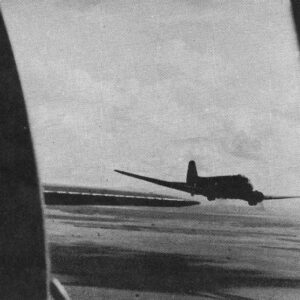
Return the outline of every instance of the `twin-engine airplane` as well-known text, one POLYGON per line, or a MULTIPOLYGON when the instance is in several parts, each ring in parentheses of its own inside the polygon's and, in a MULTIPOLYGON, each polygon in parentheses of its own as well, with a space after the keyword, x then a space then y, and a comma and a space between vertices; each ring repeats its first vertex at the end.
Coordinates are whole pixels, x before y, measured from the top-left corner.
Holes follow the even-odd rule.
POLYGON ((202 177, 198 176, 195 161, 190 161, 188 167, 186 182, 179 182, 165 181, 161 180, 138 175, 118 170, 114 170, 121 174, 129 176, 146 181, 163 186, 189 193, 193 196, 196 195, 203 195, 210 201, 217 199, 215 198, 228 199, 239 199, 247 201, 250 206, 256 205, 264 200, 295 198, 300 198, 299 196, 265 196, 262 192, 254 190, 252 185, 247 177, 240 175, 217 176, 213 177, 202 177))

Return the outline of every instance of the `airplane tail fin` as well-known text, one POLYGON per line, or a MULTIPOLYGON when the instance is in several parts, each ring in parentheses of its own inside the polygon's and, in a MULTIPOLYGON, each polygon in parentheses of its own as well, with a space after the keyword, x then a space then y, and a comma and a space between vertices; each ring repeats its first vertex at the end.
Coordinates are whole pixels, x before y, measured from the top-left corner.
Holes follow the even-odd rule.
POLYGON ((198 176, 197 171, 196 165, 195 161, 190 161, 188 167, 186 181, 187 184, 191 184, 195 183, 198 176))

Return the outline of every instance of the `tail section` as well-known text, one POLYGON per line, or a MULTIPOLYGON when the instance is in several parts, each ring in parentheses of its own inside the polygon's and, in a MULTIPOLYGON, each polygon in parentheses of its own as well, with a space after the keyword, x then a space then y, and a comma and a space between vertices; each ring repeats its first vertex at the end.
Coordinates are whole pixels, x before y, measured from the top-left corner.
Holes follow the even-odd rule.
POLYGON ((198 177, 196 165, 195 161, 190 161, 188 167, 186 181, 187 184, 191 185, 195 184, 198 177))

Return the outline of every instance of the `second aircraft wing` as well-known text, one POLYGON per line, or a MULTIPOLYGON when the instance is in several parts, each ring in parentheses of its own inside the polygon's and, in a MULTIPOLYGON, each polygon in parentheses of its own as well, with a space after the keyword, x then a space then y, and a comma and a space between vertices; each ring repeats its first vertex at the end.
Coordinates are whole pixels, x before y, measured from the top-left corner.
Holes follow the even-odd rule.
POLYGON ((300 196, 264 196, 263 200, 275 200, 279 199, 277 200, 284 199, 289 199, 296 198, 300 198, 300 196))
POLYGON ((184 182, 174 182, 166 181, 149 177, 139 175, 123 171, 117 170, 114 171, 124 175, 132 177, 149 182, 159 185, 174 189, 190 193, 191 191, 192 193, 192 188, 189 186, 184 182))

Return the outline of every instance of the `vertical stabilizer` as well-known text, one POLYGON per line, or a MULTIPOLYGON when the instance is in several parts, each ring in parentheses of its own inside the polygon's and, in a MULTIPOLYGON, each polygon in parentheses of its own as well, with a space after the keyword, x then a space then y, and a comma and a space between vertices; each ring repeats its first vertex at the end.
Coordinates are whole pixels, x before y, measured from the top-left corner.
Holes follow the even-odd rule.
POLYGON ((191 184, 191 185, 195 183, 198 177, 196 165, 195 161, 190 161, 188 165, 187 175, 186 180, 187 184, 191 184))

